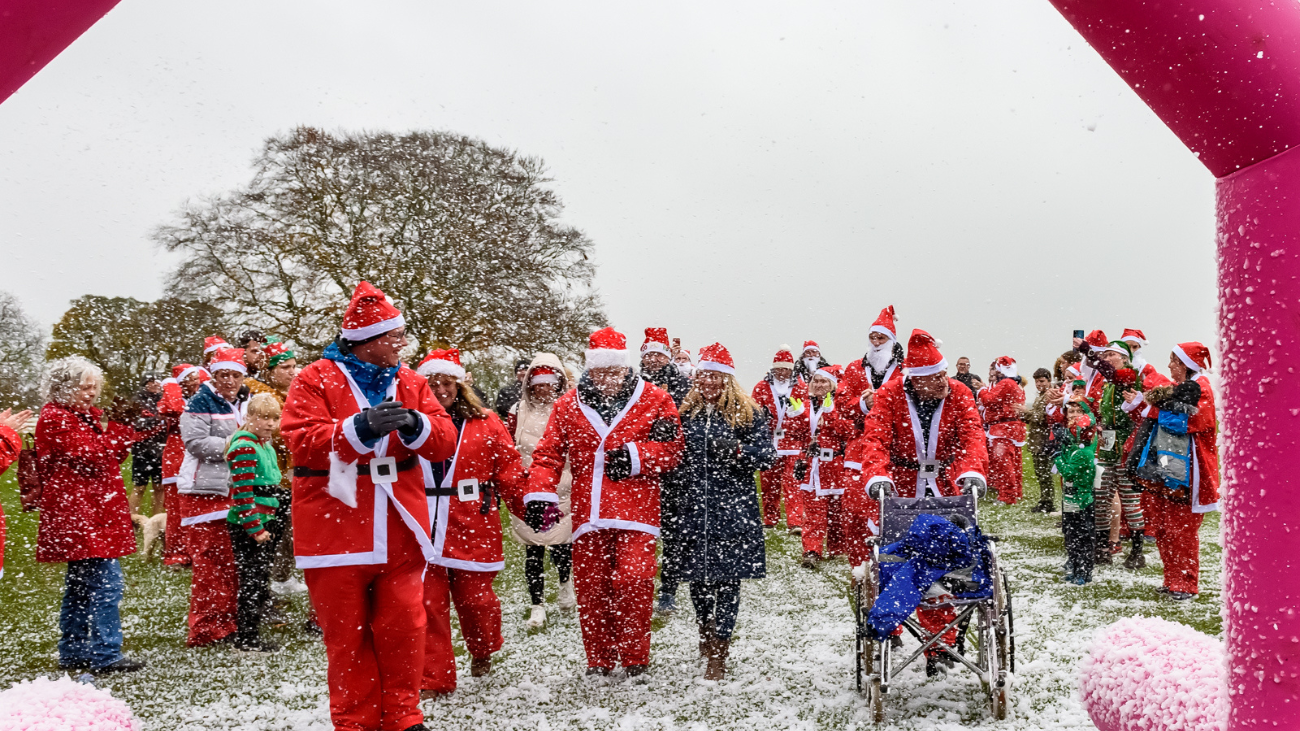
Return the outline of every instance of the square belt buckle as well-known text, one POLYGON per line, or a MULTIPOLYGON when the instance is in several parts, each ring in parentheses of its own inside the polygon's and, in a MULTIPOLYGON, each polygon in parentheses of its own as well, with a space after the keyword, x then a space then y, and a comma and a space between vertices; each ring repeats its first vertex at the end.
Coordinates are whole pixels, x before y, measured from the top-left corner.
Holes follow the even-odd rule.
POLYGON ((931 460, 923 459, 919 461, 919 468, 918 472, 920 477, 935 478, 938 476, 941 464, 940 460, 931 460))
POLYGON ((782 429, 777 429, 774 434, 775 438, 780 439, 784 438, 785 434, 783 427, 782 429))
POLYGON ((457 495, 459 500, 463 502, 474 501, 479 500, 479 481, 475 478, 459 480, 457 487, 457 495))
POLYGON ((389 484, 395 482, 398 476, 397 463, 394 457, 389 456, 372 459, 369 463, 370 478, 374 484, 389 484))
POLYGON ((821 448, 819 457, 821 461, 826 462, 832 461, 834 458, 834 450, 830 448, 821 448))

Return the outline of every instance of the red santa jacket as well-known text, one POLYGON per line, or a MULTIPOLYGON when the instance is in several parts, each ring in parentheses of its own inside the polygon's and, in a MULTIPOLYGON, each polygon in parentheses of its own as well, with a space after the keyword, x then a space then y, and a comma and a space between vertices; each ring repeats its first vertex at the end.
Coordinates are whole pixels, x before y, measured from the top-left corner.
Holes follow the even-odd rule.
POLYGON ((543 436, 534 450, 529 479, 529 493, 554 493, 568 457, 572 475, 572 505, 573 541, 590 530, 613 529, 639 531, 658 536, 660 524, 660 475, 674 468, 679 462, 684 445, 677 408, 666 391, 638 378, 633 393, 622 411, 607 424, 595 410, 581 402, 577 389, 570 390, 557 400, 543 436), (604 475, 605 452, 627 446, 632 458, 631 476, 616 483, 604 475), (666 442, 649 441, 654 422, 662 418, 676 423, 676 438, 666 442))
POLYGON ((790 414, 790 429, 797 443, 805 445, 802 451, 808 466, 804 481, 799 488, 820 497, 844 494, 842 476, 846 444, 856 431, 851 418, 843 412, 839 402, 833 399, 828 407, 825 402, 814 404, 810 396, 805 398, 790 414))
MULTIPOLYGON (((845 368, 836 391, 836 400, 843 410, 842 415, 853 429, 850 440, 855 439, 860 436, 863 425, 863 416, 868 412, 863 401, 863 394, 874 391, 870 375, 867 371, 861 358, 848 364, 845 368)), ((886 372, 881 385, 902 380, 902 369, 900 364, 893 362, 886 372)))
MULTIPOLYGON (((803 444, 791 434, 788 423, 788 405, 781 399, 777 398, 770 383, 766 378, 755 385, 751 395, 769 414, 768 423, 773 435, 774 445, 779 456, 790 456, 800 454, 803 444)), ((791 400, 807 400, 807 387, 802 379, 792 378, 793 382, 790 395, 791 400)))
MULTIPOLYGON (((18 457, 22 447, 21 437, 13 430, 6 426, 0 426, 0 474, 3 474, 18 457)), ((4 566, 4 552, 6 535, 5 518, 2 505, 0 507, 0 578, 3 578, 4 566)))
POLYGON ((374 447, 368 447, 356 437, 352 418, 368 405, 349 375, 339 363, 323 358, 305 367, 290 386, 281 422, 281 432, 292 453, 295 469, 292 491, 292 514, 296 563, 301 568, 387 563, 387 506, 393 505, 407 527, 417 536, 427 560, 433 556, 423 472, 418 468, 417 456, 439 462, 453 455, 457 436, 453 422, 436 400, 425 379, 403 365, 388 389, 388 396, 419 413, 424 423, 419 438, 408 446, 396 432, 383 436, 374 447), (399 470, 395 482, 376 486, 368 474, 360 474, 358 467, 381 457, 393 457, 399 470), (344 501, 351 496, 355 507, 344 501))
MULTIPOLYGON (((452 460, 440 484, 436 484, 432 463, 421 457, 428 508, 432 525, 433 564, 453 569, 476 571, 499 571, 503 569, 502 526, 497 497, 503 498, 509 511, 518 516, 523 515, 526 480, 520 454, 495 412, 485 411, 485 418, 467 420, 463 423, 452 460)), ((554 494, 532 498, 557 500, 554 494)))
MULTIPOLYGON (((1208 376, 1200 375, 1194 378, 1201 388, 1201 395, 1197 405, 1197 413, 1188 419, 1188 433, 1192 438, 1192 449, 1191 510, 1197 514, 1219 510, 1220 480, 1217 438, 1218 428, 1215 399, 1208 376)), ((1159 410, 1143 402, 1142 415, 1146 418, 1158 418, 1159 410)), ((1165 383, 1173 383, 1166 378, 1165 383)))
POLYGON ((1025 398, 1024 391, 1014 379, 1002 378, 996 384, 983 388, 976 395, 983 412, 983 420, 990 441, 997 438, 1006 438, 1018 447, 1023 447, 1027 439, 1027 429, 1016 407, 1024 404, 1025 398))
POLYGON ((964 477, 973 476, 987 482, 988 456, 982 422, 970 390, 955 380, 949 378, 949 394, 941 403, 933 418, 928 442, 919 448, 923 435, 914 405, 906 394, 903 380, 890 381, 876 392, 873 408, 866 418, 862 435, 849 445, 845 467, 861 473, 853 476, 848 489, 861 489, 878 480, 892 480, 897 495, 914 498, 922 487, 941 495, 960 494, 955 482, 964 477), (922 459, 933 463, 938 472, 928 476, 921 474, 922 459))
POLYGON ((171 378, 164 382, 162 395, 157 406, 158 414, 165 420, 167 437, 162 457, 163 484, 174 484, 184 458, 185 450, 179 427, 179 417, 184 411, 186 405, 181 386, 171 378))

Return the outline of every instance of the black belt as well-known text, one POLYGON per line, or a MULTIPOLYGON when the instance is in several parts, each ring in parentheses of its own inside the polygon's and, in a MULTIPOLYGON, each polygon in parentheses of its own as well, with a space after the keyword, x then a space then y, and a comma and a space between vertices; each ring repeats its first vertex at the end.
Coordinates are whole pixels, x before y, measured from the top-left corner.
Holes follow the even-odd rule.
MULTIPOLYGON (((892 465, 906 469, 919 471, 921 467, 920 463, 915 460, 891 454, 890 461, 892 465)), ((947 468, 953 463, 953 459, 939 460, 942 467, 947 468)))
POLYGON ((425 487, 425 493, 427 497, 449 497, 457 495, 457 489, 453 487, 452 488, 434 487, 425 487))
MULTIPOLYGON (((295 466, 293 472, 294 477, 326 477, 330 474, 328 470, 315 469, 303 466, 295 466)), ((418 466, 418 456, 412 456, 396 464, 397 472, 403 472, 418 466)), ((357 465, 358 475, 370 475, 370 465, 367 463, 357 465)))

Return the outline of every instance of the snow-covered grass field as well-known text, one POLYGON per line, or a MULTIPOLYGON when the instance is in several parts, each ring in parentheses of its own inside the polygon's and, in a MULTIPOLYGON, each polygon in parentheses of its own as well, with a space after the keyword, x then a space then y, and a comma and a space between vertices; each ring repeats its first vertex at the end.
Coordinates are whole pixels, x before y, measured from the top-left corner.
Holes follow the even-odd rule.
MULTIPOLYGON (((732 649, 729 678, 719 684, 702 680, 687 586, 681 587, 677 616, 655 622, 651 671, 636 683, 619 677, 587 679, 576 616, 553 611, 547 628, 531 635, 522 629, 528 602, 522 575, 522 549, 507 539, 507 567, 495 584, 505 607, 505 644, 488 679, 468 678, 468 658, 463 659, 460 689, 450 698, 424 703, 429 728, 486 731, 510 729, 744 729, 860 729, 872 727, 865 703, 853 689, 853 623, 848 596, 848 566, 840 559, 811 572, 798 566, 799 539, 774 530, 768 537, 769 578, 744 584, 741 615, 732 649)), ((1054 517, 1029 513, 1036 494, 1031 471, 1026 470, 1027 500, 1013 508, 988 503, 981 519, 986 531, 1004 536, 999 548, 1012 579, 1018 658, 1010 719, 992 722, 977 679, 965 671, 927 681, 920 665, 907 669, 886 702, 889 729, 952 729, 980 726, 1003 729, 1093 728, 1077 699, 1076 666, 1094 630, 1124 616, 1146 614, 1181 622, 1217 636, 1220 630, 1220 552, 1217 514, 1209 516, 1202 530, 1202 596, 1182 605, 1155 598, 1161 570, 1152 545, 1148 549, 1149 568, 1135 575, 1117 566, 1098 570, 1094 584, 1079 588, 1061 583, 1062 539, 1054 517)), ((236 729, 251 731, 329 729, 322 645, 297 629, 306 611, 304 594, 294 598, 295 623, 270 632, 285 648, 272 656, 242 655, 226 649, 189 650, 184 645, 189 576, 132 557, 123 560, 128 586, 122 608, 127 651, 150 662, 145 672, 98 681, 127 702, 151 731, 236 729)), ((5 576, 0 582, 0 690, 24 679, 56 673, 57 623, 64 566, 34 563, 35 514, 21 514, 12 471, 0 481, 0 492, 9 526, 5 576)), ((554 600, 555 578, 548 566, 548 590, 554 600)))

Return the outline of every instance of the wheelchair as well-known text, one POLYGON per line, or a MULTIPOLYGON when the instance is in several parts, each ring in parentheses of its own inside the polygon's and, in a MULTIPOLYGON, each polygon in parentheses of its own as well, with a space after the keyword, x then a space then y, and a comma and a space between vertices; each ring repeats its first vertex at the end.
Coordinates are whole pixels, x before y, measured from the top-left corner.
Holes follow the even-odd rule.
MULTIPOLYGON (((868 698, 876 724, 885 722, 884 699, 891 691, 895 675, 932 648, 942 649, 956 665, 964 666, 978 677, 989 700, 992 717, 1005 720, 1011 698, 1008 674, 1014 672, 1014 629, 1010 583, 998 564, 995 536, 984 536, 988 550, 976 560, 983 565, 985 580, 982 584, 972 581, 973 566, 946 574, 933 586, 949 598, 937 604, 923 603, 924 608, 951 608, 956 616, 944 629, 932 635, 919 624, 914 611, 904 622, 902 628, 921 644, 901 661, 894 654, 903 655, 907 650, 891 648, 898 638, 877 642, 866 618, 880 591, 881 549, 903 538, 919 514, 939 515, 963 528, 977 524, 977 500, 973 494, 956 496, 930 496, 915 498, 881 496, 880 534, 866 539, 871 549, 865 572, 855 571, 853 598, 856 627, 856 679, 858 691, 868 698), (941 638, 955 628, 957 632, 956 644, 950 648, 941 638)), ((883 561, 902 560, 885 554, 883 561)))

